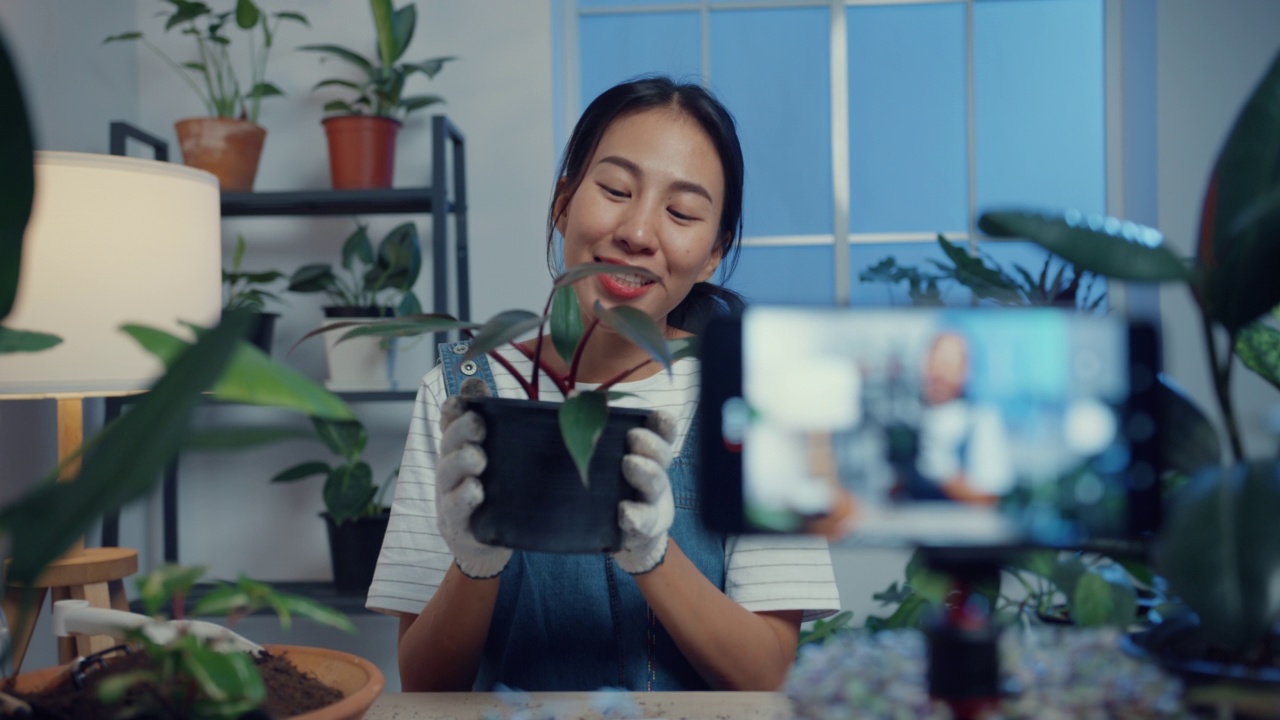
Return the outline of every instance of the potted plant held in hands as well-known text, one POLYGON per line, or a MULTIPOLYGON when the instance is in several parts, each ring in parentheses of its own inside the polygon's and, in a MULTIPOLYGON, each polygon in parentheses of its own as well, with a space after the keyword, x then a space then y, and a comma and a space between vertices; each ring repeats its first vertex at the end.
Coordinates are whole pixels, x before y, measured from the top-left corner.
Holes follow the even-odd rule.
POLYGON ((614 407, 609 403, 626 395, 611 388, 654 361, 669 371, 675 360, 695 353, 693 338, 667 340, 652 319, 639 310, 623 305, 608 310, 597 302, 592 323, 584 328, 574 283, 600 273, 640 275, 658 282, 657 276, 636 267, 589 263, 573 267, 556 277, 551 294, 541 314, 516 309, 498 313, 481 326, 438 314, 412 316, 353 327, 349 322, 319 329, 308 335, 343 330, 339 343, 360 337, 399 337, 459 329, 471 335, 471 342, 446 350, 456 355, 446 360, 467 363, 483 355, 506 368, 518 381, 528 399, 470 397, 468 402, 485 421, 484 449, 489 461, 480 478, 486 498, 471 516, 472 532, 482 543, 545 552, 583 553, 618 550, 622 539, 617 520, 618 503, 635 495, 620 471, 628 430, 645 425, 649 411, 614 407), (650 358, 593 387, 586 387, 576 379, 583 348, 602 325, 646 351, 650 358), (535 360, 527 378, 496 350, 536 330, 535 350, 526 357, 540 358, 543 344, 549 341, 568 369, 563 375, 535 360), (540 374, 549 377, 564 402, 546 402, 539 397, 540 374))
POLYGON ((158 56, 188 84, 204 105, 206 116, 178 120, 175 126, 185 164, 209 171, 218 177, 222 191, 251 191, 266 132, 258 123, 261 99, 284 94, 279 88, 265 79, 267 60, 280 24, 287 20, 309 25, 303 14, 286 11, 267 15, 251 0, 236 0, 234 11, 214 12, 208 4, 194 0, 167 0, 166 31, 178 27, 195 41, 195 59, 179 64, 137 30, 110 36, 103 43, 138 40, 158 56), (233 36, 228 32, 233 21, 249 46, 250 74, 248 85, 242 85, 235 71, 230 52, 233 36))
POLYGON ((347 88, 355 94, 350 100, 332 100, 324 106, 325 112, 335 113, 322 121, 328 141, 332 185, 333 189, 390 188, 393 180, 396 137, 403 117, 417 110, 444 101, 437 95, 404 95, 406 81, 417 72, 432 79, 452 57, 436 57, 417 62, 400 62, 414 35, 417 19, 414 3, 394 10, 391 0, 370 0, 377 40, 377 52, 374 60, 342 46, 330 44, 307 45, 299 49, 323 53, 348 62, 361 73, 360 79, 333 78, 320 81, 312 88, 335 87, 347 88))
POLYGON ((380 488, 373 481, 371 467, 362 457, 368 438, 367 430, 359 420, 331 420, 315 417, 312 420, 318 439, 341 460, 332 465, 323 461, 307 461, 284 470, 272 478, 271 482, 292 482, 316 476, 324 477, 323 496, 326 511, 320 514, 326 521, 335 588, 341 594, 365 594, 370 586, 389 517, 389 510, 382 501, 392 478, 388 477, 380 488))
MULTIPOLYGON (((291 292, 324 294, 328 302, 323 308, 326 323, 353 322, 352 318, 373 319, 421 314, 421 303, 412 289, 421 271, 421 250, 416 227, 411 221, 395 226, 375 247, 368 234, 368 226, 360 223, 344 242, 341 252, 341 271, 326 263, 307 264, 293 273, 286 288, 291 292)), ((380 390, 395 389, 395 337, 366 338, 340 347, 329 338, 326 343, 330 389, 353 390, 380 390)))

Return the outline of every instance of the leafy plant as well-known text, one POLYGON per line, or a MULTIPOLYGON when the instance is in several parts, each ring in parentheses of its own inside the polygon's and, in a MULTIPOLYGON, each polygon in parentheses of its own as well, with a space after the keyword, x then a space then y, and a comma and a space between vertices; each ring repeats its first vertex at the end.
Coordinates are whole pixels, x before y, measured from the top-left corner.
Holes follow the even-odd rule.
MULTIPOLYGON (((150 683, 159 691, 169 691, 167 706, 182 709, 188 718, 235 718, 262 705, 266 698, 266 687, 253 655, 245 652, 219 652, 195 634, 179 631, 170 642, 158 643, 142 630, 129 631, 129 640, 138 646, 149 660, 146 668, 108 677, 98 687, 98 698, 105 704, 119 703, 130 689, 141 683, 150 683)), ((324 625, 354 633, 355 627, 343 614, 304 597, 276 591, 268 585, 242 576, 236 583, 222 583, 202 597, 191 610, 194 615, 228 615, 226 627, 231 628, 237 619, 262 609, 273 609, 278 616, 283 629, 288 630, 293 616, 305 617, 324 625)), ((183 620, 185 600, 205 571, 203 567, 166 565, 138 578, 137 586, 149 616, 159 617, 163 604, 170 603, 176 620, 183 620)))
POLYGON ((436 57, 417 62, 400 62, 414 35, 417 20, 415 4, 410 3, 398 9, 393 8, 391 0, 370 0, 377 37, 376 60, 341 46, 330 44, 307 45, 298 49, 323 53, 349 63, 363 73, 362 79, 355 81, 344 78, 333 78, 320 81, 313 87, 313 91, 325 87, 343 87, 355 92, 355 97, 349 100, 334 100, 325 104, 324 111, 342 114, 365 114, 396 119, 428 106, 443 102, 438 95, 403 95, 407 79, 418 72, 431 80, 440 72, 446 62, 456 59, 452 56, 436 57))
POLYGON ((251 272, 241 270, 241 265, 246 245, 243 235, 238 235, 231 270, 223 269, 222 276, 224 291, 224 312, 243 308, 262 313, 268 301, 281 301, 277 295, 261 287, 271 284, 285 276, 282 272, 274 270, 251 272))
POLYGON ((891 255, 859 274, 859 281, 889 284, 892 288, 906 282, 911 304, 919 306, 942 306, 945 287, 951 283, 958 283, 971 291, 975 300, 986 301, 1002 306, 1050 305, 1074 307, 1086 311, 1098 310, 1105 301, 1106 291, 1095 291, 1095 275, 1083 271, 1073 263, 1057 260, 1058 268, 1054 270, 1055 257, 1047 257, 1038 273, 1033 273, 1015 263, 1012 275, 987 254, 971 255, 962 247, 947 240, 942 234, 938 234, 937 241, 948 261, 929 260, 930 269, 899 265, 891 255))
POLYGON ((251 0, 236 0, 234 11, 214 12, 209 5, 198 0, 165 0, 172 9, 167 15, 165 31, 180 27, 180 32, 191 37, 196 45, 197 59, 179 64, 137 30, 107 37, 103 43, 137 40, 158 56, 187 83, 200 99, 210 117, 237 118, 257 123, 262 98, 284 94, 279 87, 265 80, 267 62, 279 25, 286 19, 309 26, 308 20, 299 12, 285 11, 267 15, 251 0), (247 44, 250 68, 248 89, 242 88, 230 55, 231 36, 227 31, 233 15, 235 26, 241 30, 247 44))
POLYGON ((379 243, 376 252, 369 237, 367 225, 360 223, 345 241, 341 253, 341 266, 345 274, 335 273, 331 265, 324 263, 307 264, 295 271, 289 280, 287 291, 299 293, 324 293, 333 306, 362 308, 393 306, 398 317, 422 314, 421 304, 412 288, 419 275, 422 263, 421 250, 416 226, 410 221, 394 227, 379 243))
POLYGON ((402 337, 460 329, 473 340, 462 361, 486 354, 514 376, 530 400, 539 400, 538 374, 545 372, 565 399, 558 410, 561 434, 583 482, 587 484, 587 470, 597 442, 608 420, 608 402, 619 395, 610 389, 654 361, 669 372, 674 361, 697 352, 693 338, 666 340, 653 320, 637 309, 622 305, 607 310, 597 300, 592 323, 584 328, 574 283, 598 274, 636 274, 660 283, 660 279, 648 270, 601 263, 586 263, 568 269, 555 278, 551 293, 540 315, 526 310, 509 310, 498 313, 482 325, 439 314, 422 314, 370 323, 342 322, 314 330, 301 339, 336 330, 346 330, 338 342, 359 336, 402 337), (608 379, 593 390, 578 390, 577 379, 583 348, 601 324, 643 349, 650 357, 608 379), (549 325, 551 345, 569 369, 562 375, 535 359, 530 377, 524 378, 496 349, 536 330, 537 336, 531 358, 540 358, 549 325))
POLYGON ((1280 263, 1280 58, 1278 54, 1238 115, 1213 168, 1205 194, 1195 258, 1188 263, 1163 246, 1159 232, 1114 218, 1087 216, 1077 211, 1049 214, 1014 211, 988 212, 981 217, 979 227, 993 236, 1026 238, 1094 273, 1127 281, 1181 283, 1187 287, 1198 308, 1207 358, 1234 465, 1220 470, 1215 462, 1178 493, 1156 550, 1157 569, 1167 578, 1171 589, 1198 614, 1209 643, 1237 658, 1258 651, 1280 613, 1280 588, 1270 581, 1280 570, 1280 534, 1273 519, 1280 508, 1280 463, 1273 461, 1248 463, 1229 387, 1236 358, 1271 382, 1280 375, 1280 334, 1268 313, 1280 303, 1280 285, 1273 276, 1280 263))
POLYGON ((390 484, 391 476, 379 487, 373 483, 371 466, 361 458, 368 439, 367 430, 358 419, 330 420, 313 416, 312 420, 317 438, 341 460, 332 465, 322 461, 304 462, 282 471, 272 478, 271 482, 292 482, 316 476, 325 477, 323 496, 327 511, 337 525, 363 517, 376 517, 384 510, 382 498, 390 484))

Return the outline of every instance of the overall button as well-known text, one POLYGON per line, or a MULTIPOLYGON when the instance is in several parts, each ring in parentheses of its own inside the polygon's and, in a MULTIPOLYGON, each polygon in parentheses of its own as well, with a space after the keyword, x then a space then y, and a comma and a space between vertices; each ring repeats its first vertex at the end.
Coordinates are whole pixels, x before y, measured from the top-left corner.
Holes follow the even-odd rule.
POLYGON ((465 343, 454 343, 450 349, 452 353, 459 355, 465 354, 469 346, 465 343))
POLYGON ((460 364, 459 369, 464 375, 471 376, 477 372, 478 368, 477 364, 473 361, 469 360, 460 364))

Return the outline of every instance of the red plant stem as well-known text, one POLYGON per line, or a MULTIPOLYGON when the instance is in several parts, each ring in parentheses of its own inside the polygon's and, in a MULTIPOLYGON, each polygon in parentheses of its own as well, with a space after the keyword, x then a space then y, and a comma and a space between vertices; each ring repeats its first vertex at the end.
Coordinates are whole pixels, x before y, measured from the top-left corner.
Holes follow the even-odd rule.
MULTIPOLYGON (((545 335, 546 321, 539 326, 535 344, 534 355, 530 358, 533 364, 530 384, 534 389, 530 399, 537 400, 538 390, 538 373, 541 366, 539 360, 545 335)), ((554 288, 546 301, 542 315, 545 320, 549 314, 556 292, 554 288)), ((561 392, 566 395, 563 383, 556 383, 561 392)))
POLYGON ((1228 332, 1228 345, 1225 357, 1220 359, 1217 349, 1212 321, 1207 314, 1202 311, 1202 322, 1214 383, 1214 388, 1224 420, 1233 457, 1236 462, 1244 462, 1244 453, 1230 392, 1230 379, 1236 333, 1228 332))
POLYGON ((588 340, 595 330, 599 323, 599 318, 595 318, 585 331, 575 347, 568 371, 567 384, 570 388, 576 387, 578 369, 580 364, 581 358, 588 340))
POLYGON ((606 391, 616 383, 620 382, 646 365, 654 361, 651 358, 646 360, 620 373, 599 386, 596 390, 600 392, 606 391))
POLYGON ((535 368, 540 367, 552 381, 564 397, 568 397, 569 387, 564 377, 560 375, 551 368, 540 362, 534 354, 517 344, 513 343, 511 345, 534 363, 535 368))

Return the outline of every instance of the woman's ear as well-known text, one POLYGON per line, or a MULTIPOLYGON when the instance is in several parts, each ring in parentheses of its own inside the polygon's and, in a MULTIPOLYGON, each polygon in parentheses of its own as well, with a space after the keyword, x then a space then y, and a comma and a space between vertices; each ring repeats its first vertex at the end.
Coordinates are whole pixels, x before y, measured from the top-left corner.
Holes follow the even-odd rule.
POLYGON ((726 232, 721 242, 716 243, 703 270, 699 275, 698 282, 707 282, 714 274, 723 258, 724 249, 727 247, 731 239, 730 235, 726 232))
POLYGON ((554 225, 557 231, 563 236, 565 231, 566 221, 566 213, 569 201, 569 186, 567 177, 561 177, 556 184, 555 196, 552 209, 553 213, 554 225))

